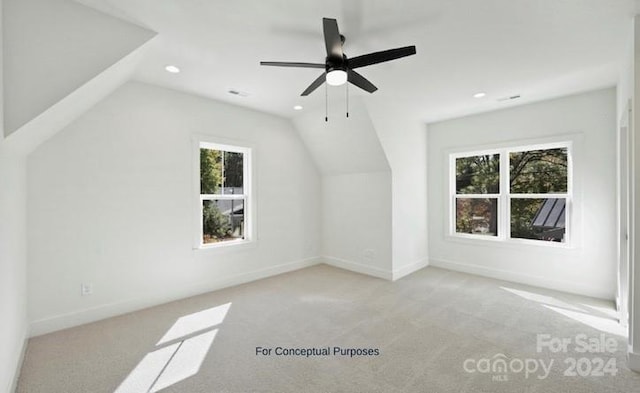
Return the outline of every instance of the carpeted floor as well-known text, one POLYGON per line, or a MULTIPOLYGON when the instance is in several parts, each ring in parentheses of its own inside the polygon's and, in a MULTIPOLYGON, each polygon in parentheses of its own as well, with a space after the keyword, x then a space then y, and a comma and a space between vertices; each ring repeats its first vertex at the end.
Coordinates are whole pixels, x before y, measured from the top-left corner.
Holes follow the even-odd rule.
POLYGON ((625 356, 626 338, 613 320, 611 303, 430 267, 393 283, 323 265, 317 266, 31 339, 30 339, 17 392, 95 393, 180 392, 628 392, 640 392, 640 375, 627 370, 625 356), (308 348, 329 349, 330 355, 306 356, 301 351, 308 348), (294 351, 294 355, 277 355, 278 347, 294 351), (537 348, 537 338, 553 345, 537 348), (587 342, 592 352, 579 352, 587 342), (557 343, 567 339, 566 352, 557 343), (257 356, 256 347, 264 348, 257 356))

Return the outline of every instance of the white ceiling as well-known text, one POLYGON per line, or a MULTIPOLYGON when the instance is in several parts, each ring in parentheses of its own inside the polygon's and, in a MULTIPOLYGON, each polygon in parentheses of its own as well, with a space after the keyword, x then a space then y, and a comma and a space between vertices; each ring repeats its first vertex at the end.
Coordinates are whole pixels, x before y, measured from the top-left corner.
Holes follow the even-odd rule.
MULTIPOLYGON (((428 122, 609 86, 615 85, 634 10, 634 1, 626 0, 262 0, 77 0, 82 3, 147 27, 160 33, 134 75, 136 79, 288 117, 298 115, 291 108, 297 103, 308 109, 324 105, 324 87, 307 97, 300 97, 300 93, 319 75, 319 70, 266 67, 259 66, 259 61, 285 61, 324 62, 325 50, 322 35, 321 17, 336 17, 342 34, 346 35, 345 52, 349 58, 372 51, 416 44, 418 55, 361 69, 361 73, 379 87, 376 98, 402 102, 421 119, 428 122), (166 64, 175 64, 183 70, 179 75, 163 71, 166 64), (239 97, 228 94, 230 88, 250 93, 248 97, 239 97), (523 97, 510 102, 497 102, 498 98, 519 94, 523 97), (480 90, 488 93, 484 99, 475 99, 471 96, 480 90)), ((354 87, 349 90, 352 95, 368 95, 354 87)))

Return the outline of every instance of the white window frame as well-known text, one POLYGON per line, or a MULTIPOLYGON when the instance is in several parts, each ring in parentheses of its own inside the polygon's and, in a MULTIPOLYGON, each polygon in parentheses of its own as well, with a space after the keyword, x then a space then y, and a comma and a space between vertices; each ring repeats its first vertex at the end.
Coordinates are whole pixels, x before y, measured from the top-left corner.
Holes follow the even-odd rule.
POLYGON ((471 239, 475 241, 485 241, 567 248, 572 248, 573 219, 573 143, 569 141, 554 142, 502 147, 479 150, 462 151, 449 154, 449 220, 448 232, 450 237, 464 239, 471 239), (510 153, 537 150, 557 149, 558 148, 567 148, 567 193, 548 193, 514 194, 510 193, 509 174, 510 163, 509 159, 510 153), (511 219, 510 215, 512 199, 546 199, 549 198, 565 198, 565 229, 564 242, 557 242, 529 239, 511 238, 511 219), (456 194, 456 159, 460 158, 494 154, 500 154, 500 170, 499 174, 500 190, 499 194, 456 194), (498 236, 481 235, 456 232, 456 199, 489 199, 496 198, 498 202, 497 221, 498 236))
POLYGON ((195 249, 221 249, 233 246, 246 245, 254 242, 255 235, 254 230, 255 220, 253 195, 252 190, 253 180, 252 175, 253 169, 252 158, 253 148, 248 146, 239 146, 235 144, 212 142, 210 138, 194 138, 194 182, 196 198, 196 206, 194 210, 196 214, 195 224, 197 225, 195 243, 195 249), (201 194, 200 183, 200 150, 202 148, 243 154, 243 194, 201 194), (212 201, 217 199, 238 200, 244 200, 244 238, 213 243, 203 243, 203 201, 208 200, 212 201))

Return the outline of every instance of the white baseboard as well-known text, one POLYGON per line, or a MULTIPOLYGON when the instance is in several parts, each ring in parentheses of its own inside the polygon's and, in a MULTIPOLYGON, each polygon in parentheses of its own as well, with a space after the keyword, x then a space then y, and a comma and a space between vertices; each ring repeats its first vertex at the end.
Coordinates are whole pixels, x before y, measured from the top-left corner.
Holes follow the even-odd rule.
POLYGON ((613 300, 610 291, 570 281, 550 279, 547 277, 534 276, 521 273, 482 266, 439 259, 430 259, 429 265, 446 269, 508 281, 565 292, 586 296, 608 300, 613 300))
POLYGON ((326 256, 321 258, 322 262, 328 265, 355 272, 371 276, 388 280, 393 280, 393 275, 391 271, 363 264, 334 257, 328 257, 326 256))
POLYGON ((634 353, 629 347, 628 354, 628 358, 627 356, 629 370, 630 369, 635 372, 640 373, 640 354, 638 353, 634 353))
POLYGON ((21 373, 22 365, 23 365, 26 352, 29 334, 25 330, 24 336, 22 340, 22 345, 19 349, 19 353, 15 357, 17 360, 13 378, 13 380, 7 382, 10 384, 8 392, 15 392, 17 389, 18 381, 21 373))
POLYGON ((411 274, 429 265, 429 261, 427 257, 418 261, 406 266, 404 266, 398 269, 394 269, 392 273, 392 277, 393 281, 395 281, 401 278, 411 274))
POLYGON ((33 321, 30 326, 31 337, 37 336, 72 327, 104 319, 169 302, 178 300, 225 288, 309 267, 320 263, 320 257, 314 257, 273 266, 225 278, 220 280, 197 283, 186 289, 175 291, 168 295, 161 295, 155 294, 139 298, 104 305, 33 321))

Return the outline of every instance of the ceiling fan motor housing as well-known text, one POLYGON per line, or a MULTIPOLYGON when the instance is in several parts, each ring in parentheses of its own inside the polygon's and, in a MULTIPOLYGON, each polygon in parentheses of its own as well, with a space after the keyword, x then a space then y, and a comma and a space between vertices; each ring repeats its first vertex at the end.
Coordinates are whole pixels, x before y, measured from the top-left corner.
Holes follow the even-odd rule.
POLYGON ((327 57, 325 61, 326 67, 326 71, 327 73, 332 71, 339 70, 344 71, 346 72, 348 68, 348 61, 347 56, 343 54, 343 56, 341 59, 333 57, 327 57))

